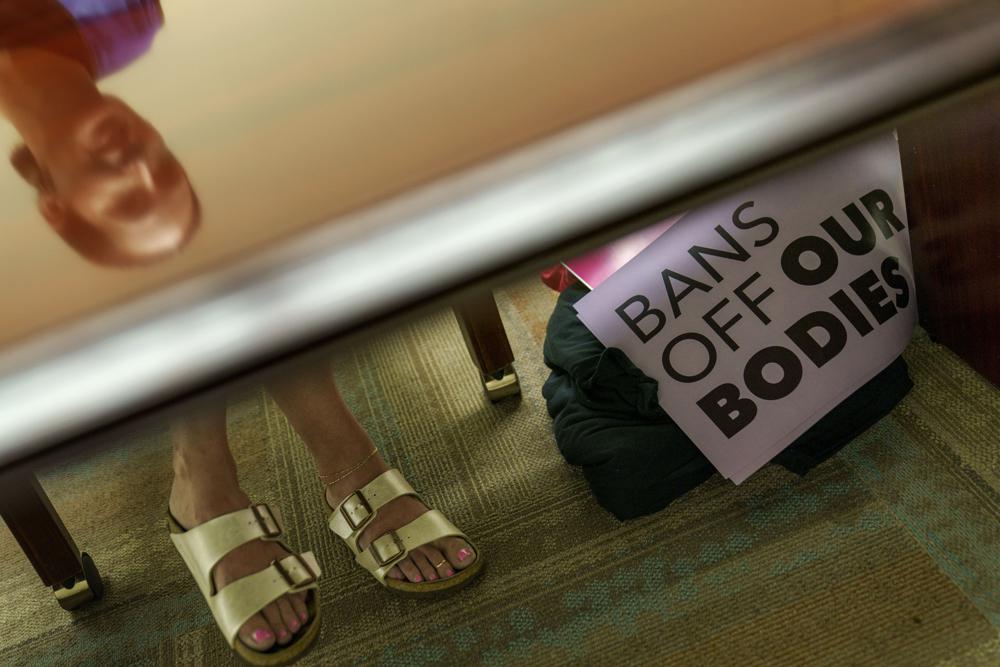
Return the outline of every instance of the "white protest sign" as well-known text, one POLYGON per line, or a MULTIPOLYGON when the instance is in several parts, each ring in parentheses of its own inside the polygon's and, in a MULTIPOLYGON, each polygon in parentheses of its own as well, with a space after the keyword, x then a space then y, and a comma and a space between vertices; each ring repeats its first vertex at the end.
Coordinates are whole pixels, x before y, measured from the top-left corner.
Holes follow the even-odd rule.
POLYGON ((894 134, 865 142, 691 212, 575 305, 581 320, 605 346, 620 348, 639 369, 659 383, 659 403, 725 477, 740 483, 785 448, 825 414, 892 362, 908 344, 916 321, 916 308, 899 153, 894 134))

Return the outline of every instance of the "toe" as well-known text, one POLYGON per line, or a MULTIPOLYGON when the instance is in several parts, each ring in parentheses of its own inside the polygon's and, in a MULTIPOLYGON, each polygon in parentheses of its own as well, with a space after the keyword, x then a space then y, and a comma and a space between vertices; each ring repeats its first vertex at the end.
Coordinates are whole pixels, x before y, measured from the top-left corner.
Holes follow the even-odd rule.
POLYGON ((282 620, 285 626, 291 634, 295 634, 301 628, 301 623, 294 610, 287 594, 276 601, 282 620))
POLYGON ((398 567, 409 581, 415 583, 421 583, 424 579, 417 566, 412 562, 411 558, 407 558, 399 563, 398 567))
POLYGON ((399 569, 399 568, 394 566, 387 574, 387 577, 398 580, 405 580, 406 578, 399 569))
POLYGON ((271 603, 261 611, 276 636, 276 640, 279 645, 287 644, 291 639, 291 634, 283 622, 279 608, 276 603, 271 603))
POLYGON ((422 549, 428 559, 440 578, 446 578, 454 575, 454 570, 443 553, 438 549, 431 545, 425 545, 422 549))
POLYGON ((308 608, 306 602, 307 593, 297 593, 288 596, 294 613, 301 625, 305 625, 309 619, 308 608))
POLYGON ((265 651, 271 648, 275 642, 276 637, 269 624, 261 614, 255 614, 240 628, 239 635, 242 642, 249 647, 259 651, 265 651))
POLYGON ((417 566, 424 580, 431 581, 438 580, 439 575, 422 548, 410 553, 411 559, 417 566))
POLYGON ((438 543, 451 565, 457 570, 460 570, 470 566, 476 560, 476 553, 469 543, 459 538, 445 538, 438 543))

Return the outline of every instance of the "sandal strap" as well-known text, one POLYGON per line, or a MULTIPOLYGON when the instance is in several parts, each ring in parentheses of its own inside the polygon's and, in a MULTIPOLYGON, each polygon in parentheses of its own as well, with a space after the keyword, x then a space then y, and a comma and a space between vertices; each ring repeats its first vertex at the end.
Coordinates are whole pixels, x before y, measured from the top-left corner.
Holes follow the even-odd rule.
POLYGON ((356 562, 375 576, 382 583, 388 571, 407 556, 410 551, 417 547, 445 537, 457 537, 469 542, 468 537, 452 523, 439 510, 430 510, 397 530, 388 532, 376 539, 363 551, 356 556, 356 562))
POLYGON ((273 563, 264 569, 230 583, 215 594, 206 598, 218 626, 231 646, 235 644, 240 627, 252 616, 282 595, 300 592, 317 587, 317 580, 321 572, 317 562, 311 551, 300 554, 291 554, 273 563))
POLYGON ((345 541, 353 553, 357 555, 359 551, 357 544, 358 539, 364 530, 374 519, 380 508, 395 499, 404 496, 417 496, 415 491, 398 469, 390 469, 373 479, 366 485, 347 496, 330 515, 329 526, 332 532, 345 541))
POLYGON ((217 563, 232 550, 248 542, 260 539, 269 540, 278 540, 282 533, 280 515, 265 504, 257 504, 250 507, 225 514, 180 533, 172 533, 171 538, 198 582, 204 594, 209 595, 213 594, 212 572, 217 563))

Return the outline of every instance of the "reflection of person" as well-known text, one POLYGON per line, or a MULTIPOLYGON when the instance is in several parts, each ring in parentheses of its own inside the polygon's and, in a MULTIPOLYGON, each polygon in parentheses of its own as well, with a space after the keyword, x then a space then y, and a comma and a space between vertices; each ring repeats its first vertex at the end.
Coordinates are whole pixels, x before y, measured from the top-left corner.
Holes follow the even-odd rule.
POLYGON ((157 131, 123 101, 100 93, 95 80, 126 65, 147 50, 163 19, 156 0, 62 0, 25 0, 0 2, 0 109, 20 133, 25 143, 14 150, 10 161, 19 174, 37 190, 38 211, 63 240, 84 257, 98 264, 121 266, 143 264, 173 255, 187 243, 198 227, 200 216, 198 201, 184 171, 157 131))
MULTIPOLYGON (((10 158, 18 173, 38 191, 38 209, 55 231, 82 255, 101 264, 126 265, 153 261, 181 249, 199 225, 198 203, 183 170, 154 129, 122 101, 100 94, 94 81, 145 51, 163 18, 154 0, 0 0, 0 107, 25 140, 10 158), (17 8, 23 20, 11 22, 17 8)), ((172 426, 174 478, 168 503, 171 536, 227 639, 248 663, 264 665, 285 664, 302 654, 318 635, 317 562, 308 554, 296 555, 278 538, 278 520, 265 505, 252 505, 240 487, 227 439, 225 404, 202 405, 172 426)), ((468 583, 481 571, 482 559, 462 532, 438 512, 427 508, 399 472, 390 469, 340 396, 327 365, 313 366, 271 381, 267 388, 313 455, 332 511, 328 527, 348 544, 356 560, 389 589, 408 594, 437 594, 468 583)))

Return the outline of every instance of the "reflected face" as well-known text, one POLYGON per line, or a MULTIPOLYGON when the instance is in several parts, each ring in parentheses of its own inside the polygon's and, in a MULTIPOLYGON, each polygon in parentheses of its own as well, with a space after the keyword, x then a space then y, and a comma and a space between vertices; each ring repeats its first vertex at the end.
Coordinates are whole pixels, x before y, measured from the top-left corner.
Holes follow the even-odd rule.
POLYGON ((97 262, 110 264, 135 264, 151 261, 179 250, 190 237, 198 222, 198 204, 185 172, 156 130, 129 107, 115 97, 103 97, 83 113, 64 120, 63 126, 51 134, 46 146, 38 202, 42 214, 63 238, 83 254, 97 262))

